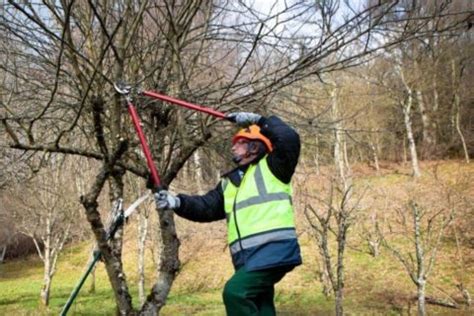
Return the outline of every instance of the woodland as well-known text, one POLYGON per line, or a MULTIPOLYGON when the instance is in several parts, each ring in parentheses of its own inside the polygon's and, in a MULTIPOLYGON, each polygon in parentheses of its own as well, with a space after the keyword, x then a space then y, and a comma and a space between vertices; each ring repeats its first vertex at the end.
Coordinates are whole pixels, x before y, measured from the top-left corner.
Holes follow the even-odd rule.
POLYGON ((305 260, 277 290, 277 308, 282 314, 311 315, 377 314, 464 315, 473 314, 474 268, 474 168, 471 160, 474 154, 474 2, 469 0, 163 0, 104 0, 0 1, 0 313, 58 315, 94 253, 101 257, 70 314, 171 315, 223 315, 219 292, 232 271, 226 243, 225 223, 197 224, 176 217, 173 212, 156 209, 146 184, 151 174, 123 96, 113 88, 116 82, 127 82, 160 179, 174 193, 201 194, 215 187, 223 173, 233 168, 229 141, 238 128, 230 122, 143 95, 142 91, 154 91, 224 113, 243 111, 278 116, 298 130, 303 146, 293 184, 297 228, 305 260), (108 232, 118 214, 121 200, 125 209, 142 196, 144 201, 109 239, 108 232))

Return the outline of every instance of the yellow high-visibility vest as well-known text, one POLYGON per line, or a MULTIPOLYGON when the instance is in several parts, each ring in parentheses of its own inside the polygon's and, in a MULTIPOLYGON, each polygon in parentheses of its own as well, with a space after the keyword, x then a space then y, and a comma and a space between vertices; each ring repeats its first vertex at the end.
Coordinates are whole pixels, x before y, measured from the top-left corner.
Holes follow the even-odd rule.
POLYGON ((243 178, 238 188, 226 178, 222 182, 224 198, 224 203, 227 220, 228 232, 228 242, 233 255, 241 250, 265 244, 274 241, 296 238, 293 209, 291 196, 292 190, 290 184, 284 183, 274 176, 270 170, 265 156, 256 164, 250 165, 243 178))

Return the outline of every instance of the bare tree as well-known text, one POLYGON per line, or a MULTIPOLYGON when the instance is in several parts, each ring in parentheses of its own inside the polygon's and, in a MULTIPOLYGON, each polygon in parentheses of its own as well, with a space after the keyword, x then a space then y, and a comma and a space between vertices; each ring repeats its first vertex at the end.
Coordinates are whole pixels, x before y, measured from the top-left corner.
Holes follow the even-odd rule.
POLYGON ((57 269, 57 260, 66 242, 74 236, 80 235, 77 224, 81 218, 79 214, 80 206, 75 200, 76 192, 66 183, 70 181, 62 162, 62 158, 58 155, 53 155, 51 161, 52 172, 45 170, 29 181, 28 185, 18 186, 10 188, 10 196, 3 198, 15 220, 15 227, 33 240, 38 254, 44 265, 44 271, 43 284, 40 295, 41 301, 46 307, 49 303, 51 284, 57 269))
POLYGON ((312 229, 312 233, 317 242, 319 253, 323 262, 322 281, 327 280, 328 284, 323 283, 326 296, 330 290, 334 292, 336 300, 335 307, 336 315, 343 315, 344 311, 343 306, 345 281, 344 276, 345 265, 344 262, 344 257, 347 244, 347 238, 349 229, 354 223, 359 209, 358 202, 350 201, 349 198, 352 194, 352 187, 348 187, 343 191, 338 185, 335 189, 335 181, 333 181, 326 201, 313 196, 317 200, 324 205, 325 210, 318 210, 310 203, 305 203, 305 215, 312 229), (334 255, 331 250, 331 236, 335 237, 337 251, 334 255))
POLYGON ((8 247, 9 247, 13 238, 15 234, 15 230, 11 220, 9 220, 7 216, 4 216, 6 212, 2 210, 1 209, 0 214, 2 214, 2 220, 0 220, 0 226, 2 227, 0 231, 0 265, 4 262, 8 247))
POLYGON ((469 152, 468 149, 464 134, 461 128, 461 105, 460 88, 461 86, 460 81, 463 76, 463 71, 461 70, 463 66, 463 62, 462 58, 458 63, 454 58, 451 62, 452 93, 453 94, 452 98, 453 118, 455 128, 459 137, 461 141, 465 159, 466 163, 470 162, 469 152))
POLYGON ((404 75, 403 70, 399 67, 399 74, 406 89, 406 93, 404 97, 400 102, 400 106, 402 110, 406 132, 410 155, 412 168, 412 175, 416 178, 420 177, 421 175, 419 164, 418 157, 414 135, 412 127, 412 110, 414 102, 414 93, 412 89, 407 82, 404 75))
POLYGON ((325 211, 317 211, 310 203, 306 203, 305 208, 305 214, 313 230, 322 259, 325 272, 323 274, 329 280, 336 299, 335 305, 336 315, 343 315, 344 285, 344 258, 346 246, 348 230, 355 220, 358 207, 358 202, 353 204, 353 190, 351 173, 347 158, 347 154, 343 131, 343 119, 340 113, 341 107, 337 84, 334 83, 329 87, 331 116, 334 125, 333 132, 333 143, 334 177, 331 181, 331 187, 326 201, 319 198, 318 200, 324 204, 325 211), (337 247, 337 255, 331 254, 329 246, 329 235, 331 232, 335 235, 337 247), (335 269, 332 263, 333 259, 337 261, 335 269), (336 194, 334 187, 336 187, 336 194))
POLYGON ((407 205, 407 209, 401 209, 397 210, 398 217, 402 225, 401 229, 410 242, 412 249, 404 250, 387 239, 387 236, 383 236, 383 244, 401 263, 417 288, 418 308, 419 315, 426 315, 426 286, 427 280, 434 267, 436 256, 446 229, 452 220, 454 209, 444 209, 428 212, 423 207, 419 206, 415 200, 410 200, 407 205))
POLYGON ((368 250, 369 254, 374 257, 378 257, 380 253, 380 248, 382 240, 379 231, 381 230, 380 225, 381 220, 378 217, 380 212, 377 212, 377 210, 373 210, 368 217, 369 217, 369 223, 366 225, 363 224, 361 235, 363 239, 367 242, 368 250))
POLYGON ((456 227, 454 227, 454 233, 456 242, 457 262, 460 268, 461 272, 456 283, 456 288, 460 291, 463 298, 467 306, 472 306, 472 298, 470 293, 465 284, 466 272, 465 258, 462 252, 462 242, 456 227))

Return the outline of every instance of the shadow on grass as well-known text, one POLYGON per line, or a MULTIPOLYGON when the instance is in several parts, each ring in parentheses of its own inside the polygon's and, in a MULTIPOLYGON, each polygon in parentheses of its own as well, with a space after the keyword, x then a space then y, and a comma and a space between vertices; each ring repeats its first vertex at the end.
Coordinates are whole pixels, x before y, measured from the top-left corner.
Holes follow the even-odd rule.
POLYGON ((12 298, 4 298, 0 297, 0 306, 4 307, 7 305, 19 305, 24 306, 35 307, 39 302, 39 292, 37 295, 29 294, 22 295, 16 296, 12 298))
MULTIPOLYGON (((26 293, 0 293, 0 314, 5 315, 14 315, 18 314, 27 315, 53 315, 58 314, 63 308, 72 292, 72 288, 61 288, 51 292, 50 302, 48 308, 42 305, 39 298, 39 291, 35 292, 33 291, 26 293)), ((80 292, 71 306, 71 311, 70 315, 78 314, 89 315, 97 314, 104 315, 113 315, 115 311, 115 303, 113 293, 109 290, 105 289, 101 289, 92 294, 87 291, 80 292)))
POLYGON ((9 280, 21 278, 26 278, 37 277, 38 279, 42 279, 43 274, 43 263, 39 260, 29 260, 31 259, 23 260, 19 259, 14 261, 6 262, 0 265, 0 280, 9 280))

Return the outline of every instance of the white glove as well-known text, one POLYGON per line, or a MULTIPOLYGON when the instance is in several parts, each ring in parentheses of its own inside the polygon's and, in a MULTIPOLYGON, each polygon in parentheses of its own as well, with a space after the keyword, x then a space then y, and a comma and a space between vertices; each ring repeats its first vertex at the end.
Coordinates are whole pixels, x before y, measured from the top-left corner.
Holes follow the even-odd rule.
POLYGON ((174 195, 165 190, 162 190, 154 194, 155 201, 157 208, 165 210, 173 210, 179 208, 181 203, 180 199, 174 195))
POLYGON ((247 127, 250 125, 259 123, 258 122, 262 116, 258 114, 249 112, 234 112, 236 113, 231 113, 226 115, 226 117, 230 120, 235 122, 238 126, 243 127, 247 127))

